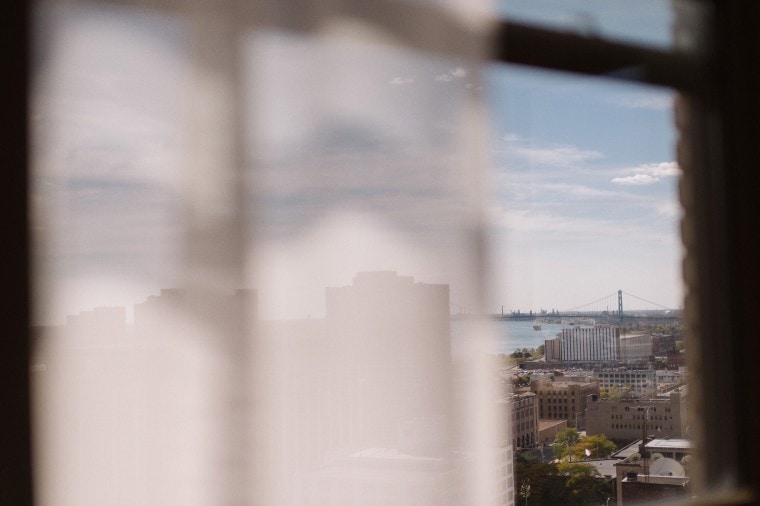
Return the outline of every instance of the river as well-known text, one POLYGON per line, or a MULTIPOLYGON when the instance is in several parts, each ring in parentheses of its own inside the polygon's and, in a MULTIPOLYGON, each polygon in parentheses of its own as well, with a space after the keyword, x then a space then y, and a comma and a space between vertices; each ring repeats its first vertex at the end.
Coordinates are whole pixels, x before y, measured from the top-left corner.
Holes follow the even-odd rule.
MULTIPOLYGON (((532 320, 492 320, 491 323, 494 335, 492 354, 510 354, 516 350, 524 348, 535 348, 543 344, 545 340, 554 338, 560 332, 561 324, 551 323, 541 323, 541 330, 534 330, 533 326, 536 322, 532 320)), ((467 336, 472 322, 470 320, 453 318, 451 322, 452 352, 455 356, 461 351, 463 343, 467 336)))

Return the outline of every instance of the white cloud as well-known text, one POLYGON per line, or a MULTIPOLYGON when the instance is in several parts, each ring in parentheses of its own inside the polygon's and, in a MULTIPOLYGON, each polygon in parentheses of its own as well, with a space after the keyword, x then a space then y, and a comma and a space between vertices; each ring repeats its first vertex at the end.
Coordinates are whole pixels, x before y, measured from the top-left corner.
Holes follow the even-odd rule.
POLYGON ((414 82, 414 79, 410 78, 402 77, 394 77, 389 83, 393 85, 402 85, 409 84, 414 82))
POLYGON ((614 178, 610 181, 616 184, 633 186, 638 185, 647 185, 655 183, 660 181, 660 178, 656 177, 646 174, 635 174, 635 175, 624 177, 614 178))
POLYGON ((555 244, 561 245, 572 237, 578 240, 587 241, 593 238, 608 238, 632 233, 632 229, 622 230, 619 224, 615 221, 596 218, 578 217, 556 212, 540 211, 533 209, 509 209, 498 206, 493 206, 490 215, 493 225, 507 229, 513 232, 530 235, 534 237, 539 236, 545 241, 555 244))
POLYGON ((506 144, 506 149, 505 154, 511 157, 515 157, 531 164, 557 166, 564 166, 581 164, 581 163, 604 158, 604 154, 598 151, 592 150, 584 150, 572 145, 550 145, 544 146, 538 145, 534 145, 528 140, 514 134, 508 134, 503 137, 506 144))
POLYGON ((618 196, 616 192, 611 192, 603 189, 595 188, 585 185, 570 183, 554 183, 543 185, 543 188, 557 193, 561 193, 567 196, 572 196, 588 198, 589 197, 616 197, 618 196))
POLYGON ((630 173, 630 175, 613 178, 611 182, 615 184, 632 186, 637 185, 647 185, 657 183, 668 177, 674 177, 680 175, 680 170, 676 162, 660 162, 662 163, 644 164, 624 172, 630 173))
POLYGON ((458 67, 446 73, 435 76, 434 80, 441 82, 448 82, 466 77, 468 75, 468 71, 462 67, 458 67))
POLYGON ((663 202, 656 206, 656 211, 659 215, 671 218, 677 219, 681 217, 683 213, 683 209, 681 205, 678 201, 672 200, 668 200, 670 201, 663 202))
POLYGON ((637 168, 637 172, 642 172, 658 177, 678 176, 681 172, 676 162, 659 162, 661 163, 646 164, 642 165, 637 168))
POLYGON ((591 160, 603 158, 603 154, 597 151, 591 150, 583 150, 573 146, 553 146, 546 148, 522 148, 518 150, 520 154, 537 163, 542 163, 554 165, 573 164, 591 160))

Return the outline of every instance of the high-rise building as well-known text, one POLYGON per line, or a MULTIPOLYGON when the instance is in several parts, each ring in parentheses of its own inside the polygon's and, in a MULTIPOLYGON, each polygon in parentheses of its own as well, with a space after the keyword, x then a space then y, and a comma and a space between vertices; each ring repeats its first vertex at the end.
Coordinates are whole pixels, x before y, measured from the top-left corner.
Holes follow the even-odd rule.
POLYGON ((563 328, 559 337, 561 345, 561 360, 566 361, 577 361, 581 362, 598 361, 602 362, 619 360, 619 328, 611 325, 577 325, 569 328, 563 328))
MULTIPOLYGON (((377 446, 396 448, 399 441, 399 431, 412 420, 438 418, 446 421, 449 414, 451 357, 448 285, 419 283, 409 276, 399 276, 392 271, 358 273, 351 286, 326 288, 326 326, 334 363, 335 393, 343 397, 337 400, 345 407, 350 407, 351 415, 341 420, 349 425, 347 432, 354 448, 377 446)), ((409 448, 414 453, 430 454, 440 452, 435 447, 444 443, 431 440, 429 433, 424 441, 418 441, 418 448, 409 448)), ((405 444, 415 446, 407 437, 405 444)), ((445 437, 447 430, 441 430, 441 436, 445 437)))
POLYGON ((618 327, 611 325, 605 325, 595 324, 592 320, 582 322, 563 322, 563 327, 556 338, 545 341, 546 360, 552 362, 565 362, 588 363, 594 362, 613 363, 620 360, 620 332, 618 327))
POLYGON ((90 310, 81 312, 75 315, 68 315, 66 324, 69 329, 75 331, 82 333, 90 333, 105 332, 109 334, 123 333, 126 325, 126 307, 97 307, 90 310))

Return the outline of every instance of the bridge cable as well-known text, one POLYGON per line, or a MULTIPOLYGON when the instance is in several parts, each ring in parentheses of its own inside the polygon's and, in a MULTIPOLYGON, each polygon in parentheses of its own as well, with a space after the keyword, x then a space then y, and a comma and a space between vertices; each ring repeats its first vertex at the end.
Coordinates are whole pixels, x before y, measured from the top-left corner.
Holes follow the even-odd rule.
POLYGON ((673 309, 662 305, 642 298, 632 294, 626 292, 622 292, 627 296, 629 296, 639 300, 659 307, 664 309, 671 310, 673 309))

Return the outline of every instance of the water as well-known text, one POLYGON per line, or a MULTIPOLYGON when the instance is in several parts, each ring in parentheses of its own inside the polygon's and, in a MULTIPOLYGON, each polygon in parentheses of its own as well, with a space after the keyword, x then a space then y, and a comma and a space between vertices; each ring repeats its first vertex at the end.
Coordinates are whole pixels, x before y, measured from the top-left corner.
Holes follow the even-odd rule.
MULTIPOLYGON (((536 322, 532 320, 497 320, 490 322, 495 336, 493 354, 510 354, 519 349, 527 348, 532 349, 544 344, 545 340, 554 338, 560 332, 561 324, 541 323, 541 330, 533 330, 533 326, 536 322)), ((452 319, 451 323, 452 345, 452 353, 456 356, 462 349, 463 342, 467 338, 471 322, 467 320, 457 319, 452 319)))

